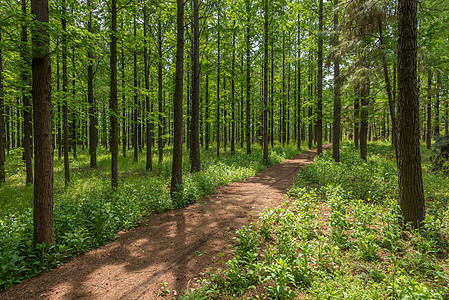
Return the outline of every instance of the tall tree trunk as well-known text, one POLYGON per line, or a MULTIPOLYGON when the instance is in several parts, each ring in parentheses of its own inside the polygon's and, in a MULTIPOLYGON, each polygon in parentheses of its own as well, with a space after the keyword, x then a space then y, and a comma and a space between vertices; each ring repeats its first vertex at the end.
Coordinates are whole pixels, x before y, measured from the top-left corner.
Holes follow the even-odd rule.
POLYGON ((270 117, 271 125, 270 127, 271 131, 270 135, 271 145, 272 149, 274 146, 274 138, 275 140, 274 133, 274 83, 274 36, 272 36, 271 41, 271 85, 270 100, 271 98, 270 105, 270 117))
POLYGON ((417 0, 399 0, 398 3, 398 71, 398 123, 399 127, 398 138, 398 169, 399 187, 398 200, 405 223, 410 223, 415 227, 420 226, 425 216, 425 204, 423 188, 421 162, 419 135, 419 104, 417 88, 417 73, 416 69, 417 55, 417 0))
MULTIPOLYGON (((77 158, 77 121, 78 123, 77 117, 76 108, 73 108, 72 111, 71 115, 72 125, 72 141, 73 159, 76 160, 77 158)), ((75 103, 75 74, 75 47, 72 47, 72 99, 72 103, 75 103)))
POLYGON ((206 85, 205 90, 206 88, 205 95, 205 149, 207 150, 209 149, 210 137, 210 130, 209 111, 209 73, 207 73, 206 76, 206 85))
MULTIPOLYGON (((32 156, 32 152, 31 148, 32 144, 32 109, 30 101, 28 94, 28 88, 23 87, 22 92, 22 98, 24 109, 23 114, 24 120, 24 124, 23 128, 24 132, 23 144, 24 152, 23 154, 26 167, 26 184, 28 185, 33 183, 32 156)), ((27 55, 28 53, 28 45, 27 26, 22 24, 22 49, 21 54, 23 62, 26 64, 28 59, 27 55)), ((28 86, 30 78, 29 77, 28 68, 24 68, 21 75, 22 79, 22 83, 24 86, 28 86)), ((27 15, 27 11, 26 0, 22 0, 22 12, 24 16, 27 15)))
MULTIPOLYGON (((91 38, 89 38, 89 42, 90 46, 87 53, 88 59, 88 92, 89 118, 89 142, 90 164, 91 168, 97 167, 97 155, 96 155, 98 143, 98 130, 97 128, 98 124, 96 102, 94 98, 93 87, 94 76, 93 67, 93 54, 92 50, 93 42, 91 38)), ((93 7, 91 3, 91 0, 87 0, 87 4, 89 8, 88 32, 92 34, 92 13, 93 7)))
POLYGON ((32 66, 32 85, 34 128, 35 156, 34 208, 33 211, 33 222, 34 226, 33 245, 44 243, 48 246, 55 243, 54 228, 53 205, 53 163, 52 124, 51 113, 52 109, 51 98, 51 67, 49 51, 50 41, 49 34, 47 30, 49 21, 48 4, 48 0, 31 0, 31 13, 36 21, 47 26, 32 26, 33 51, 32 66))
POLYGON ((430 149, 431 147, 432 126, 431 112, 432 98, 432 75, 430 67, 429 66, 428 73, 428 78, 427 101, 427 120, 426 141, 426 145, 427 149, 430 149))
MULTIPOLYGON (((163 130, 163 101, 162 96, 163 92, 162 87, 163 82, 162 65, 163 64, 162 57, 162 26, 161 21, 159 18, 158 25, 158 81, 158 152, 159 164, 163 159, 163 136, 162 138, 163 130)), ((161 16, 158 17, 161 18, 161 16)))
POLYGON ((216 115, 216 144, 217 148, 216 152, 218 158, 220 154, 220 2, 218 2, 218 7, 217 28, 217 81, 217 94, 216 115))
POLYGON ((246 138, 247 154, 251 154, 251 134, 250 130, 251 122, 251 108, 250 104, 251 86, 251 74, 250 53, 251 49, 250 36, 250 23, 249 4, 250 6, 249 0, 246 0, 248 13, 246 28, 246 41, 247 39, 246 48, 246 62, 247 66, 246 87, 246 138))
MULTIPOLYGON (((128 119, 127 116, 127 111, 125 85, 125 68, 124 51, 124 47, 122 47, 121 52, 121 61, 122 93, 122 120, 123 118, 122 125, 122 149, 123 157, 126 158, 127 144, 127 132, 129 129, 127 125, 129 125, 128 119)), ((123 19, 122 21, 122 27, 123 25, 123 19)), ((97 140, 98 142, 98 137, 97 140)))
POLYGON ((360 124, 360 156, 362 160, 367 160, 367 152, 368 130, 368 126, 369 106, 370 84, 370 80, 366 78, 362 80, 361 87, 361 101, 360 124))
POLYGON ((62 44, 63 74, 62 78, 63 84, 62 83, 63 96, 63 126, 64 160, 64 168, 65 184, 66 188, 69 185, 70 181, 69 156, 69 136, 68 113, 68 97, 67 95, 68 91, 67 62, 67 33, 67 21, 65 16, 66 12, 66 2, 67 1, 63 0, 62 6, 64 15, 62 21, 63 39, 62 44))
POLYGON ((190 153, 191 165, 191 172, 199 172, 201 168, 200 152, 199 137, 199 116, 200 78, 199 55, 199 11, 198 0, 193 0, 193 18, 194 16, 193 25, 193 45, 192 68, 192 104, 191 127, 191 149, 190 153))
MULTIPOLYGON (((7 140, 5 134, 5 103, 4 99, 3 80, 3 66, 2 51, 2 47, 0 47, 0 184, 4 183, 6 179, 5 171, 6 149, 7 140)), ((0 32, 0 43, 1 41, 1 30, 0 32)))
POLYGON ((297 118, 296 122, 297 134, 296 132, 297 138, 297 150, 301 149, 301 32, 300 15, 298 12, 298 21, 297 19, 298 25, 298 52, 297 73, 297 114, 296 112, 297 118))
POLYGON ((184 53, 184 0, 177 0, 177 42, 176 61, 175 82, 175 86, 173 106, 174 127, 173 136, 173 162, 172 166, 171 193, 172 198, 175 198, 182 188, 182 160, 183 116, 183 81, 184 69, 183 71, 184 53))
POLYGON ((268 22, 269 17, 268 14, 268 0, 264 0, 264 62, 263 81, 264 79, 263 94, 264 103, 263 112, 263 161, 267 167, 269 162, 268 157, 268 58, 269 39, 268 22))
MULTIPOLYGON (((61 159, 62 155, 63 148, 62 145, 62 126, 61 105, 59 102, 57 105, 57 125, 56 123, 57 131, 57 135, 58 155, 58 159, 61 159)), ((60 77, 59 56, 59 51, 57 51, 56 62, 56 69, 57 67, 56 76, 56 88, 59 93, 60 89, 60 77)))
POLYGON ((283 147, 285 145, 286 137, 286 116, 285 118, 286 112, 286 81, 285 76, 286 78, 285 71, 285 33, 283 30, 282 39, 282 91, 281 122, 281 139, 283 147))
POLYGON ((148 25, 147 6, 145 3, 143 8, 144 28, 144 69, 145 85, 145 89, 147 93, 145 97, 146 125, 146 170, 152 170, 152 156, 151 133, 151 115, 150 98, 148 93, 150 93, 149 76, 149 72, 148 55, 149 55, 147 47, 148 43, 149 43, 147 39, 148 33, 147 35, 148 25))
MULTIPOLYGON (((240 134, 240 145, 243 150, 245 138, 245 132, 244 109, 244 87, 243 80, 241 80, 241 84, 240 103, 240 134)), ((244 56, 242 52, 241 59, 241 70, 243 73, 244 67, 244 56)))
POLYGON ((309 91, 308 89, 309 95, 308 114, 308 148, 312 150, 313 144, 313 122, 312 118, 313 114, 313 106, 312 102, 313 96, 313 89, 311 64, 309 64, 309 72, 308 76, 309 80, 309 91))
POLYGON ((233 30, 232 53, 232 79, 231 84, 232 114, 232 118, 231 123, 232 121, 231 127, 232 125, 231 132, 231 154, 235 154, 235 102, 235 61, 236 51, 235 47, 236 33, 235 29, 233 30))
MULTIPOLYGON (((379 27, 380 43, 381 45, 383 70, 385 79, 389 106, 391 122, 392 126, 392 142, 395 148, 396 162, 398 158, 397 149, 397 124, 395 104, 395 100, 392 91, 388 70, 386 56, 384 47, 383 28, 381 20, 379 20, 379 27)), ((396 72, 395 68, 393 72, 396 72)))
POLYGON ((111 0, 111 35, 110 58, 110 66, 111 70, 110 79, 110 99, 109 106, 111 114, 110 113, 111 132, 110 136, 111 136, 110 146, 111 156, 111 183, 113 189, 117 189, 118 185, 118 170, 117 166, 118 154, 118 123, 117 118, 118 114, 117 95, 117 25, 116 26, 117 18, 117 11, 116 0, 111 0))
MULTIPOLYGON (((133 118, 133 135, 132 139, 133 149, 133 155, 134 153, 133 159, 136 163, 138 160, 138 125, 139 127, 138 120, 138 110, 139 108, 137 92, 138 85, 137 78, 137 52, 135 49, 133 52, 133 88, 134 86, 133 93, 134 97, 133 118)), ((137 31, 136 18, 134 18, 134 39, 138 38, 137 37, 137 31)))
MULTIPOLYGON (((334 95, 333 128, 333 158, 336 162, 340 162, 340 152, 341 118, 341 95, 340 91, 341 87, 340 70, 340 61, 339 57, 335 54, 334 61, 334 95)), ((334 46, 337 46, 339 42, 338 23, 339 23, 338 10, 338 0, 334 0, 334 46)))
POLYGON ((436 94, 435 113, 435 117, 434 132, 435 136, 439 136, 440 134, 440 99, 441 85, 441 81, 440 72, 437 72, 437 89, 436 94))
POLYGON ((359 137, 360 117, 360 84, 357 84, 355 88, 354 95, 354 114, 353 118, 354 122, 354 144, 356 149, 358 148, 359 144, 359 137))
POLYGON ((316 138, 317 142, 317 153, 319 156, 322 152, 322 125, 323 111, 322 107, 323 95, 323 33, 323 0, 319 0, 319 24, 318 55, 318 62, 317 95, 317 119, 316 126, 317 134, 316 138))

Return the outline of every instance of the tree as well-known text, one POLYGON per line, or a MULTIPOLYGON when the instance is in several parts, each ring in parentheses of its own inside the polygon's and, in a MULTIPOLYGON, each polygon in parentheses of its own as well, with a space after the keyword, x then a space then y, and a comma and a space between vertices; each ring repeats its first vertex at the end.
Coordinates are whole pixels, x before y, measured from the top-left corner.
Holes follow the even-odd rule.
POLYGON ((149 78, 150 74, 149 70, 147 46, 148 45, 147 36, 148 25, 147 6, 145 2, 143 5, 144 31, 144 69, 145 85, 145 89, 147 93, 145 96, 146 121, 146 170, 152 170, 152 156, 151 133, 151 116, 150 97, 148 93, 150 92, 149 83, 149 78))
POLYGON ((398 201, 400 206, 405 224, 410 222, 413 227, 420 226, 425 216, 425 206, 422 177, 420 145, 419 138, 419 105, 417 85, 417 0, 398 0, 398 44, 397 48, 398 78, 398 173, 399 184, 398 201))
POLYGON ((171 188, 170 192, 173 199, 182 189, 182 149, 183 127, 183 78, 184 72, 183 68, 184 58, 184 0, 177 0, 177 32, 176 55, 175 87, 174 95, 173 108, 174 127, 173 130, 173 160, 172 167, 171 188))
MULTIPOLYGON (((341 89, 340 66, 340 59, 337 53, 334 56, 334 100, 333 123, 333 158, 336 162, 340 162, 340 158, 341 120, 341 94, 340 89, 341 89)), ((334 10, 335 8, 334 17, 334 46, 338 45, 338 9, 337 11, 338 4, 338 0, 334 0, 334 10)))
POLYGON ((269 17, 268 6, 268 0, 264 0, 264 56, 263 89, 263 161, 267 166, 269 162, 268 159, 268 56, 269 40, 268 21, 269 17))
POLYGON ((89 39, 88 51, 87 55, 88 61, 88 94, 87 94, 89 109, 89 143, 90 163, 90 167, 92 168, 97 166, 96 154, 98 142, 98 130, 97 128, 98 124, 96 103, 94 98, 93 85, 94 78, 93 65, 92 36, 92 12, 93 8, 92 5, 91 0, 87 0, 87 4, 89 11, 87 29, 90 34, 89 39))
POLYGON ((111 0, 111 33, 110 56, 110 98, 109 102, 111 131, 110 132, 111 141, 110 145, 111 157, 111 180, 112 188, 115 189, 118 187, 118 170, 117 166, 118 154, 118 123, 117 119, 118 115, 117 94, 117 23, 117 7, 116 0, 111 0))
POLYGON ((49 48, 50 42, 48 27, 49 21, 48 0, 31 0, 31 13, 34 19, 32 30, 33 51, 32 52, 32 87, 34 127, 35 155, 34 205, 33 216, 34 226, 33 245, 44 243, 48 246, 55 243, 54 230, 53 203, 53 156, 52 131, 52 124, 51 113, 52 109, 51 98, 51 69, 49 48))
POLYGON ((62 5, 63 12, 62 27, 62 31, 63 36, 62 47, 63 71, 63 108, 63 130, 64 166, 65 184, 66 188, 69 185, 70 181, 69 156, 69 136, 68 113, 68 99, 67 95, 68 93, 67 89, 68 85, 67 68, 67 35, 66 2, 67 1, 63 0, 62 5))
POLYGON ((316 138, 317 142, 317 153, 319 156, 322 152, 322 128, 323 110, 322 106, 323 96, 323 33, 324 35, 323 28, 323 0, 319 0, 319 29, 318 38, 319 36, 318 43, 318 60, 317 97, 317 115, 316 130, 317 134, 316 138))
MULTIPOLYGON (((6 147, 5 124, 5 117, 4 119, 5 111, 4 91, 3 88, 3 64, 2 53, 2 49, 0 46, 0 184, 4 183, 6 179, 5 172, 5 165, 6 155, 5 151, 6 147)), ((0 32, 0 43, 2 39, 1 36, 1 29, 0 32)))
POLYGON ((201 169, 199 137, 199 106, 200 84, 199 50, 199 11, 198 0, 193 0, 193 42, 192 65, 192 101, 191 136, 191 145, 190 152, 191 168, 191 172, 197 172, 201 169))

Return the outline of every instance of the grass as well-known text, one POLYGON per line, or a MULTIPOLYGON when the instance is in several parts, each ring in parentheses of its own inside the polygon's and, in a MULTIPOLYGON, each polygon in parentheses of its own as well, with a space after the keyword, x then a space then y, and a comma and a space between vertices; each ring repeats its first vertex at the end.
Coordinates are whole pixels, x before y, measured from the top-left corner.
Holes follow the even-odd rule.
POLYGON ((199 288, 180 297, 184 299, 400 299, 449 299, 449 213, 448 202, 449 180, 442 175, 430 173, 429 151, 423 149, 423 173, 426 197, 427 215, 423 228, 416 230, 404 230, 400 224, 400 213, 396 203, 397 177, 393 150, 388 144, 370 144, 368 163, 359 159, 357 151, 350 144, 343 144, 341 164, 332 161, 330 151, 318 158, 314 164, 306 166, 298 176, 297 182, 289 191, 290 200, 279 207, 265 212, 259 219, 237 231, 237 245, 234 250, 232 259, 223 263, 223 267, 210 273, 208 277, 201 280, 199 288))
MULTIPOLYGON (((203 196, 212 192, 219 186, 243 180, 265 168, 262 162, 262 152, 260 147, 254 145, 252 154, 248 155, 239 148, 234 156, 224 152, 217 160, 214 147, 201 152, 202 162, 202 171, 195 174, 189 174, 189 166, 188 152, 184 152, 183 163, 184 181, 182 193, 172 201, 169 195, 169 180, 171 169, 170 149, 165 150, 163 162, 154 162, 154 171, 145 172, 145 153, 140 153, 138 162, 134 162, 130 152, 127 158, 119 157, 118 165, 120 182, 118 191, 112 191, 110 187, 110 160, 108 150, 100 149, 97 157, 98 167, 93 169, 89 168, 89 156, 86 150, 79 152, 77 160, 71 160, 71 181, 68 187, 64 188, 63 160, 55 158, 54 193, 54 207, 56 244, 51 247, 51 251, 45 251, 46 245, 38 245, 37 249, 32 247, 33 224, 32 219, 33 187, 24 185, 25 172, 20 151, 16 149, 9 153, 6 160, 7 182, 0 187, 0 260, 0 289, 4 289, 13 284, 62 263, 66 257, 79 254, 113 240, 117 231, 129 229, 139 224, 146 215, 160 212, 177 207, 183 207, 198 200, 203 196)), ((271 166, 299 153, 293 145, 284 148, 278 147, 271 149, 269 159, 271 166)))

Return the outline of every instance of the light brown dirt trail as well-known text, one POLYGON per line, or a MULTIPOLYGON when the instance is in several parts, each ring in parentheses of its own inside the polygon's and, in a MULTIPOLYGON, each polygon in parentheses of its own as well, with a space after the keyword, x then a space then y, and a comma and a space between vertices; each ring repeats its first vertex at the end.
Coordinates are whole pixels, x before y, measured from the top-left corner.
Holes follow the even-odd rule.
MULTIPOLYGON (((149 216, 142 225, 127 232, 117 233, 117 239, 109 244, 72 259, 60 267, 44 273, 0 293, 0 299, 170 299, 183 291, 196 285, 197 279, 207 274, 208 268, 222 266, 221 261, 230 258, 230 246, 235 230, 248 223, 269 207, 275 207, 281 203, 285 193, 292 183, 301 166, 313 162, 317 150, 310 150, 265 170, 241 183, 235 183, 219 188, 217 192, 186 208, 168 211, 162 214, 149 216), (170 293, 163 296, 163 281, 170 293)), ((330 148, 330 143, 323 148, 330 148)))

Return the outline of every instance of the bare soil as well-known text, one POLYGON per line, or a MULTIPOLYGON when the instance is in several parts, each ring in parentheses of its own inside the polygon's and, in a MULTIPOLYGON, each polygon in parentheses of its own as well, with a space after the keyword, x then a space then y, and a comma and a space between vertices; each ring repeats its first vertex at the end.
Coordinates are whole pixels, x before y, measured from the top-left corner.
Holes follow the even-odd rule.
MULTIPOLYGON (((231 246, 235 230, 250 222, 262 212, 270 207, 276 207, 283 201, 285 192, 293 183, 295 177, 303 165, 313 162, 317 150, 310 150, 265 170, 243 182, 235 183, 219 188, 217 192, 186 208, 173 210, 161 214, 148 216, 140 226, 126 232, 119 232, 115 241, 71 259, 63 265, 0 292, 0 299, 170 299, 197 285, 197 281, 211 270, 220 266, 231 257, 231 246)), ((328 144, 322 148, 326 149, 332 145, 328 144)))

